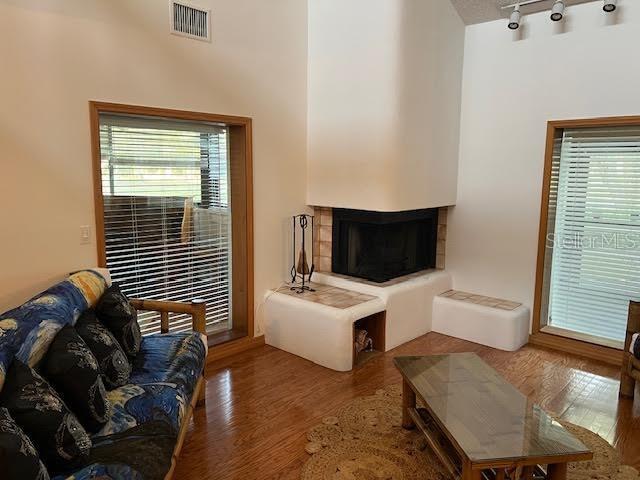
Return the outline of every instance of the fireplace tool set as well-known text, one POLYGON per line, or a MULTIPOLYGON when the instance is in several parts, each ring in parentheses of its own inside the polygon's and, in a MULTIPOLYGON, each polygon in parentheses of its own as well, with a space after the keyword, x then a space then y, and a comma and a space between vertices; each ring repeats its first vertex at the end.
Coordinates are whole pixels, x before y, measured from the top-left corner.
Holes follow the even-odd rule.
POLYGON ((315 268, 312 260, 310 268, 307 258, 307 239, 308 235, 307 230, 311 228, 311 259, 313 259, 314 215, 299 214, 292 217, 293 237, 293 244, 292 248, 293 254, 293 264, 291 270, 291 290, 300 293, 307 291, 311 292, 316 291, 310 285, 312 276, 315 268), (297 232, 299 232, 299 250, 297 243, 297 232), (297 259, 296 263, 296 252, 298 252, 297 259))

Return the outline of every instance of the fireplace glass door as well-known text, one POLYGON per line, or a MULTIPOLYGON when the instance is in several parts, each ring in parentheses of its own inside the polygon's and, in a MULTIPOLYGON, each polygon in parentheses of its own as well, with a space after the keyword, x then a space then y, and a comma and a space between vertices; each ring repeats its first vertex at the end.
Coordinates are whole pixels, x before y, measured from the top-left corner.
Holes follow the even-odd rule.
POLYGON ((338 209, 333 209, 333 263, 332 268, 334 272, 378 282, 384 282, 397 277, 434 267, 437 235, 437 209, 385 213, 338 209))

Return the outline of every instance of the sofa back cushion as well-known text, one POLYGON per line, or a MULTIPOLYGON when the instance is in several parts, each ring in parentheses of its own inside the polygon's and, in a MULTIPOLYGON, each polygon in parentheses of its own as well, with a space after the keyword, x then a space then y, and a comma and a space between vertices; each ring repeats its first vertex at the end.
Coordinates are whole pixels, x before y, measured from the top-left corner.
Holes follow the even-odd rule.
POLYGON ((11 415, 34 443, 48 468, 54 471, 66 468, 74 461, 88 454, 92 444, 89 435, 53 388, 31 368, 16 359, 12 363, 7 373, 5 385, 0 395, 0 406, 7 408, 11 415))
POLYGON ((128 382, 131 371, 131 367, 124 352, 116 339, 113 335, 97 318, 93 310, 89 309, 83 313, 76 323, 76 330, 79 335, 85 342, 97 360, 105 385, 109 389, 113 389, 124 385, 128 382))
POLYGON ((15 357, 33 368, 41 361, 58 331, 65 325, 69 324, 73 325, 84 310, 95 305, 108 286, 108 273, 103 273, 97 270, 84 270, 73 274, 65 280, 57 284, 18 307, 0 315, 0 391, 2 391, 7 370, 15 357))
POLYGON ((35 447, 31 441, 10 415, 9 411, 5 408, 0 408, 0 478, 4 480, 23 480, 27 479, 40 480, 49 480, 49 475, 45 467, 39 457, 35 447))
POLYGON ((56 336, 47 353, 41 365, 41 371, 43 375, 61 395, 66 403, 76 415, 84 427, 91 432, 97 431, 108 420, 110 412, 110 404, 106 397, 106 392, 97 360, 85 342, 71 325, 65 325, 56 336))
POLYGON ((137 313, 130 303, 128 298, 121 290, 117 284, 114 284, 106 290, 98 302, 95 309, 98 318, 113 334, 120 344, 126 354, 132 359, 139 352, 141 341, 141 333, 139 325, 137 321, 137 313))

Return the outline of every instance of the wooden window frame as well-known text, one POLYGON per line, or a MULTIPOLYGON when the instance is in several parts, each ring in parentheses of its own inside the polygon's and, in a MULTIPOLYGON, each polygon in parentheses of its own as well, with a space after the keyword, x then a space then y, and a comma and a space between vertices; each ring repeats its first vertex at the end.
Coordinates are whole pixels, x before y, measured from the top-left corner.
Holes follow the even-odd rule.
POLYGON ((253 180, 252 157, 252 118, 235 116, 112 103, 89 101, 94 191, 94 200, 98 265, 107 268, 104 221, 104 209, 102 189, 101 156, 99 122, 99 116, 104 113, 138 115, 182 120, 207 122, 224 124, 229 130, 230 179, 231 185, 230 201, 232 208, 232 318, 232 329, 209 335, 208 339, 211 346, 233 341, 243 341, 253 344, 254 330, 254 254, 253 231, 253 180))
POLYGON ((640 116, 623 116, 619 117, 607 117, 565 120, 556 120, 547 122, 546 143, 540 213, 533 313, 532 318, 532 332, 529 339, 530 343, 541 346, 556 349, 610 363, 620 365, 623 357, 623 351, 604 344, 591 336, 561 330, 550 326, 542 325, 540 315, 542 306, 544 279, 544 263, 546 247, 546 239, 548 223, 548 214, 554 145, 555 141, 562 135, 564 129, 571 128, 605 127, 618 126, 640 126, 640 116))

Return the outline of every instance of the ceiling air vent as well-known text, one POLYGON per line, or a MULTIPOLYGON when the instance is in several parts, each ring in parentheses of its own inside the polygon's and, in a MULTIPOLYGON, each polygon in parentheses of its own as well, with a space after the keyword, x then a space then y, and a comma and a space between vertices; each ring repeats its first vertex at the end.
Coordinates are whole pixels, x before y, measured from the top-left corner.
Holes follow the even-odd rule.
POLYGON ((204 41, 211 41, 210 24, 210 19, 211 11, 195 7, 186 3, 175 1, 171 1, 171 32, 174 34, 204 41))

